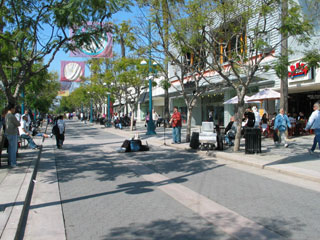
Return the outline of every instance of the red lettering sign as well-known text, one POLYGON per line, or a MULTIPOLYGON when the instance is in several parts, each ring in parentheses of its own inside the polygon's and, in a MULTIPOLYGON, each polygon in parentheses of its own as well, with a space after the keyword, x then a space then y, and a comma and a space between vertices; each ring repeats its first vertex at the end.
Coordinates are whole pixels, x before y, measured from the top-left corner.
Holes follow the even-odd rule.
POLYGON ((309 69, 307 65, 303 63, 297 62, 294 66, 294 64, 289 67, 291 71, 288 72, 288 77, 292 78, 292 79, 296 77, 305 76, 308 74, 309 69))

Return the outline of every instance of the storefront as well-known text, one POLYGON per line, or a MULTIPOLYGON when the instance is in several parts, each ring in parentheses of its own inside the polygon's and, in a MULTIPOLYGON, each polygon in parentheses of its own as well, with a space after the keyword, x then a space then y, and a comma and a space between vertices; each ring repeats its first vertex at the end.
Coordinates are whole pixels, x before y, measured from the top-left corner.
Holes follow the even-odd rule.
POLYGON ((296 114, 300 114, 298 113, 301 112, 308 118, 311 114, 313 110, 313 104, 320 101, 320 89, 319 91, 315 91, 305 92, 299 93, 289 94, 288 105, 288 113, 291 113, 292 115, 296 114))
POLYGON ((295 61, 290 64, 288 71, 289 98, 288 99, 288 113, 291 113, 292 115, 299 114, 300 111, 308 118, 311 114, 313 110, 313 103, 320 101, 320 80, 319 69, 315 70, 306 66, 307 65, 300 61, 295 61))

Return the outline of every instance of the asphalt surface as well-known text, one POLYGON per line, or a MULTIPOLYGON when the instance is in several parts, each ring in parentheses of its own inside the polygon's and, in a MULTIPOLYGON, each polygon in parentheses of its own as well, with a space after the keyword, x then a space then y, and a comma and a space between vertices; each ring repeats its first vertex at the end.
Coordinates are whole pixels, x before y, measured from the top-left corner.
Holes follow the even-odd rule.
POLYGON ((215 159, 203 156, 193 152, 177 150, 164 146, 151 147, 151 151, 135 153, 117 153, 116 149, 120 146, 125 138, 109 133, 103 129, 93 128, 82 123, 70 121, 67 125, 66 141, 62 149, 54 149, 62 207, 67 239, 122 239, 267 239, 319 239, 320 233, 319 225, 320 219, 320 193, 300 187, 226 166, 215 159), (209 211, 222 214, 208 217, 209 211), (269 237, 263 237, 260 233, 269 231, 269 237), (194 204, 189 204, 189 199, 194 204), (199 201, 199 205, 193 207, 199 201))

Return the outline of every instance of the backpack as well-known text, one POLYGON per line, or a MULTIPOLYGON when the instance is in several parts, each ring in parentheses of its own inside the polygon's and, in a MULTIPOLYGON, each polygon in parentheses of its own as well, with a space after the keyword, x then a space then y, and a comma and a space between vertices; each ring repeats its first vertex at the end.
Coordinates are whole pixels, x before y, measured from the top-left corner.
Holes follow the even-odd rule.
POLYGON ((130 141, 129 140, 125 140, 122 145, 121 148, 125 148, 125 152, 130 152, 131 150, 130 141))
POLYGON ((130 147, 132 152, 135 152, 140 150, 141 146, 142 145, 141 140, 130 140, 130 147))
POLYGON ((57 135, 59 133, 59 129, 57 124, 55 124, 52 129, 52 134, 57 135))

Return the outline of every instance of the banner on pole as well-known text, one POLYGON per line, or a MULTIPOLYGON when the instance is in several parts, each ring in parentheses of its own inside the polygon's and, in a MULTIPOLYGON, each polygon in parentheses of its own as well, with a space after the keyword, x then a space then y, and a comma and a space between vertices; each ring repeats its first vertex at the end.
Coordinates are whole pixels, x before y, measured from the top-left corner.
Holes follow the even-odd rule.
POLYGON ((61 61, 61 68, 60 81, 63 82, 79 82, 81 81, 81 77, 84 76, 85 68, 85 62, 69 61, 61 61))
POLYGON ((69 90, 61 90, 63 91, 58 91, 58 96, 64 97, 68 97, 70 94, 69 90))
POLYGON ((72 84, 72 82, 60 82, 60 90, 64 91, 65 90, 69 90, 71 88, 72 84))
MULTIPOLYGON (((78 49, 74 51, 70 51, 70 57, 80 57, 101 58, 112 58, 113 54, 112 51, 113 41, 111 32, 107 32, 102 34, 102 36, 98 39, 92 39, 91 42, 82 46, 78 47, 78 49)), ((78 29, 76 33, 83 32, 89 32, 93 29, 97 27, 100 27, 100 23, 88 23, 87 27, 83 27, 79 29, 78 29)), ((71 28, 70 30, 70 36, 76 35, 75 34, 75 33, 71 28)))

